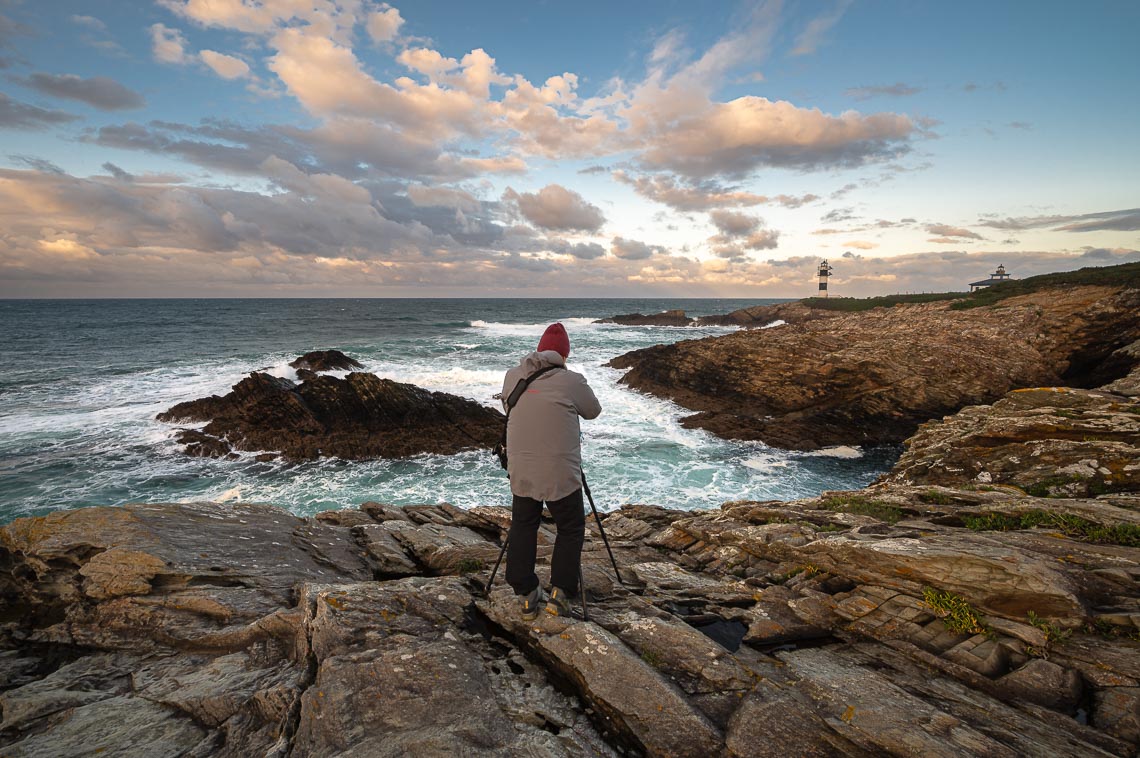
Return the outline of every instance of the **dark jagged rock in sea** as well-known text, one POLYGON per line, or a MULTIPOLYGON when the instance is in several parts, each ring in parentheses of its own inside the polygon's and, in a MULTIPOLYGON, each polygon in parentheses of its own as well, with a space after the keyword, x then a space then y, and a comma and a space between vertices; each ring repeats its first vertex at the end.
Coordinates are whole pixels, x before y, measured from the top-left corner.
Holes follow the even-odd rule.
POLYGON ((694 324, 695 320, 687 316, 684 310, 674 309, 651 315, 646 315, 639 313, 618 315, 593 322, 599 324, 615 324, 629 326, 688 326, 694 324))
MULTIPOLYGON (((603 518, 625 585, 615 582, 597 525, 589 523, 583 557, 590 620, 519 616, 517 599, 501 579, 483 594, 511 516, 507 508, 373 503, 303 519, 263 504, 153 504, 75 510, 16 520, 0 531, 0 754, 18 756, 130 753, 145 744, 148 755, 390 756, 395 755, 712 756, 867 755, 1134 756, 1140 736, 1140 495, 1119 493, 1093 498, 1035 497, 1013 488, 958 488, 883 483, 859 492, 831 492, 804 501, 727 502, 717 511, 690 512, 629 504, 603 518)), ((538 573, 548 580, 552 524, 541 526, 538 573)))
POLYGON ((1095 386, 1125 374, 1137 358, 1119 350, 1140 338, 1140 287, 1080 286, 1048 289, 1000 301, 993 306, 954 310, 945 303, 908 304, 792 322, 778 327, 642 349, 615 358, 609 365, 630 370, 620 381, 636 389, 670 398, 696 413, 682 421, 687 426, 703 428, 722 437, 759 440, 776 447, 809 450, 832 445, 871 445, 902 442, 923 422, 955 412, 968 405, 993 402, 1015 388, 1049 385, 1095 386))
POLYGON ((299 370, 307 370, 311 372, 321 372, 337 370, 349 370, 363 368, 363 364, 337 350, 325 350, 321 351, 311 351, 299 357, 288 365, 299 370))
POLYGON ((229 394, 180 403, 157 417, 161 421, 173 423, 208 422, 202 429, 182 430, 177 437, 191 455, 219 457, 231 454, 233 450, 277 452, 287 460, 308 460, 324 457, 351 459, 394 458, 426 453, 451 454, 467 449, 493 446, 502 434, 503 414, 471 400, 377 377, 369 373, 350 373, 347 377, 315 376, 299 384, 263 373, 253 373, 234 386, 229 394))

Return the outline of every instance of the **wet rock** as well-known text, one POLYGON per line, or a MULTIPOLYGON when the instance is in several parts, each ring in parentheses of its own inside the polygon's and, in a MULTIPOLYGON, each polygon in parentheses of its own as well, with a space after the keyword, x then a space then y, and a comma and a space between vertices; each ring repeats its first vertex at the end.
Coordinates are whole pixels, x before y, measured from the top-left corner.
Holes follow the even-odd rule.
POLYGON ((310 372, 324 372, 338 370, 350 370, 363 368, 363 364, 337 350, 309 351, 288 364, 298 370, 298 377, 302 369, 310 372))
POLYGON ((229 394, 181 403, 158 415, 158 420, 171 423, 208 422, 202 429, 178 432, 189 454, 211 456, 228 454, 230 450, 275 451, 287 460, 310 460, 325 456, 356 460, 404 457, 424 453, 451 454, 467 449, 493 446, 501 436, 503 415, 472 400, 383 379, 369 373, 351 373, 344 379, 322 375, 297 385, 288 380, 255 372, 235 385, 229 394))
POLYGON ((630 326, 688 326, 694 324, 694 319, 687 317, 684 310, 674 309, 651 315, 646 315, 639 313, 618 315, 593 322, 600 324, 616 324, 630 326))

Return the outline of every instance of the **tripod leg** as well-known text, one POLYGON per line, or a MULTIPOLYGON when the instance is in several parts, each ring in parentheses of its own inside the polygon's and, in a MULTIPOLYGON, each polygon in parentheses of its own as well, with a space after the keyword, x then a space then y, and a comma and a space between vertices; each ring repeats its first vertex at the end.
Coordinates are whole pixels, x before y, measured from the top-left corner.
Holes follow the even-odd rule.
POLYGON ((484 592, 484 598, 488 598, 496 575, 509 544, 509 531, 508 534, 504 541, 499 555, 489 579, 484 592))
POLYGON ((586 591, 581 564, 579 567, 579 591, 581 595, 582 610, 584 622, 589 620, 586 595, 586 591))
POLYGON ((586 482, 584 472, 582 473, 583 488, 586 494, 597 523, 601 537, 611 560, 618 583, 624 586, 624 582, 621 577, 611 548, 599 515, 593 499, 592 494, 586 482))

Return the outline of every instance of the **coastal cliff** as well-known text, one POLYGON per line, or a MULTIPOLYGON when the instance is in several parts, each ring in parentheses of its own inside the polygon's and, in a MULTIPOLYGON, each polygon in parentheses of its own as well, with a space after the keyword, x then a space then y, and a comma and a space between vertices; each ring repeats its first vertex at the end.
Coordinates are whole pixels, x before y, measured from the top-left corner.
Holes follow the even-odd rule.
MULTIPOLYGON (((615 582, 596 525, 590 522, 583 559, 590 621, 545 616, 524 623, 502 577, 482 596, 510 516, 506 508, 366 504, 302 519, 266 504, 155 504, 83 509, 18 520, 0 530, 0 753, 15 756, 136 753, 158 756, 622 755, 723 756, 849 755, 1132 756, 1140 743, 1140 487, 1124 460, 1140 426, 1140 370, 1099 390, 1018 392, 923 427, 892 474, 866 490, 788 502, 730 502, 712 511, 688 512, 629 504, 603 518, 625 584, 615 582), (1002 428, 1019 448, 991 445, 982 465, 955 471, 959 455, 999 436, 1002 428), (1072 458, 1085 468, 1065 474, 1072 458)), ((540 529, 540 575, 546 578, 554 528, 540 529)))
MULTIPOLYGON (((762 441, 774 447, 807 451, 833 445, 897 444, 908 438, 925 421, 954 413, 968 405, 993 402, 1013 389, 1040 386, 1094 387, 1126 374, 1140 359, 1124 348, 1140 339, 1140 266, 1123 266, 1116 284, 1082 284, 1077 272, 1068 284, 1061 274, 1022 282, 1006 297, 966 309, 966 300, 905 303, 853 311, 813 309, 804 303, 764 306, 755 323, 778 317, 788 323, 769 329, 744 329, 732 334, 641 349, 615 358, 609 365, 628 370, 621 381, 634 389, 669 398, 695 413, 681 423, 728 438, 762 441)), ((838 307, 856 307, 859 301, 838 302, 838 307)))

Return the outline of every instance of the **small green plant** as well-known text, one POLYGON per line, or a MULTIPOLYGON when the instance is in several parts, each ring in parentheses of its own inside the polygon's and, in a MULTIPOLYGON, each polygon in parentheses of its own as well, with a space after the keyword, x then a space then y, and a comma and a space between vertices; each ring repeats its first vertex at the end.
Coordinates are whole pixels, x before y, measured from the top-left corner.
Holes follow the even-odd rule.
POLYGON ((919 495, 919 500, 925 503, 940 505, 949 505, 954 502, 953 498, 940 491, 931 489, 919 495))
POLYGON ((812 526, 816 532, 824 532, 826 533, 842 531, 844 528, 836 524, 829 523, 820 525, 813 524, 812 526))
POLYGON ((923 602, 933 611, 935 615, 941 618, 947 630, 957 634, 991 634, 989 630, 980 619, 979 613, 962 597, 949 591, 940 591, 930 586, 923 589, 923 602))
POLYGON ((459 574, 464 574, 473 573, 485 569, 485 564, 481 559, 468 557, 459 560, 456 565, 456 569, 459 574))
POLYGON ((1084 630, 1086 633, 1093 634, 1109 639, 1129 639, 1135 641, 1140 641, 1140 629, 1133 627, 1123 627, 1112 624, 1104 619, 1099 617, 1091 623, 1086 625, 1084 630))
POLYGON ((890 524, 895 524, 902 518, 903 514, 901 509, 891 504, 857 495, 836 495, 824 499, 821 503, 824 509, 835 511, 869 516, 890 524))
POLYGON ((1102 525, 1076 515, 1035 509, 1018 514, 1006 513, 992 513, 975 516, 967 516, 962 519, 967 528, 976 531, 1005 531, 1029 529, 1041 526, 1054 528, 1069 537, 1093 543, 1140 547, 1140 525, 1126 524, 1102 525))
POLYGON ((654 668, 661 668, 665 661, 654 650, 646 649, 641 652, 640 656, 643 661, 654 668))
POLYGON ((770 580, 772 584, 784 584, 793 578, 802 574, 808 579, 824 572, 821 568, 812 564, 804 564, 793 568, 786 573, 773 576, 770 580))
POLYGON ((1071 630, 1064 629, 1049 621, 1040 617, 1034 611, 1029 611, 1027 615, 1030 624, 1043 632, 1047 645, 1064 643, 1071 635, 1071 630))

